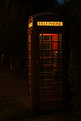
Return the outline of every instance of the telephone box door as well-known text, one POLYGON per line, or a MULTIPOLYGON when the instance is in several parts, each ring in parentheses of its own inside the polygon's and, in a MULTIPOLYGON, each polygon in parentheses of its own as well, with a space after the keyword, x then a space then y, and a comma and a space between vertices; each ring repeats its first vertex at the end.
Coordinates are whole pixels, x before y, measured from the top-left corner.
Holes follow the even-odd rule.
POLYGON ((62 34, 60 33, 41 33, 39 34, 40 48, 40 55, 39 53, 40 57, 40 102, 43 101, 61 101, 62 99, 62 34))

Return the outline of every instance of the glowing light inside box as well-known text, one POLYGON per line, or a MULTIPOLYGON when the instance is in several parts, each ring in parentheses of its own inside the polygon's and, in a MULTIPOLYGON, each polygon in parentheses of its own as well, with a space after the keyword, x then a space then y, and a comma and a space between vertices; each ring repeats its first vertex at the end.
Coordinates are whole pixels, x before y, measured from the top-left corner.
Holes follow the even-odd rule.
POLYGON ((37 26, 63 26, 63 22, 51 21, 38 21, 37 24, 37 26))
POLYGON ((28 26, 28 28, 31 28, 33 25, 33 23, 29 23, 28 26))

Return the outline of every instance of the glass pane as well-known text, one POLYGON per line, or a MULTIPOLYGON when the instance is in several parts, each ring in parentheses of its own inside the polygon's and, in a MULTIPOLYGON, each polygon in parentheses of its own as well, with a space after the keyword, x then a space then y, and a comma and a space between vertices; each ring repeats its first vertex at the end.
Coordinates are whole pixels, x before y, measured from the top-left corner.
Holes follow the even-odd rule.
POLYGON ((58 50, 58 42, 53 42, 52 45, 52 49, 54 50, 58 50))
POLYGON ((62 34, 59 34, 59 41, 62 41, 62 34))
POLYGON ((57 58, 58 56, 58 51, 52 51, 51 54, 52 57, 57 58))
POLYGON ((48 42, 42 44, 42 48, 45 50, 46 48, 46 50, 50 50, 51 48, 51 43, 46 43, 48 42))
POLYGON ((62 42, 59 42, 59 50, 62 50, 62 42))
POLYGON ((41 74, 40 72, 40 79, 50 79, 50 74, 41 73, 43 74, 41 74))
POLYGON ((43 59, 43 63, 46 64, 50 64, 51 63, 51 59, 47 58, 48 59, 43 59))
POLYGON ((42 43, 41 41, 40 46, 40 50, 43 48, 42 43))
POLYGON ((49 35, 43 35, 43 41, 49 41, 49 35))
POLYGON ((43 51, 43 57, 50 57, 51 55, 51 51, 43 51))
POLYGON ((62 58, 62 51, 59 51, 59 57, 62 58))
POLYGON ((59 65, 61 68, 62 64, 62 58, 59 58, 59 65))
POLYGON ((53 38, 52 36, 53 41, 58 41, 58 34, 53 34, 53 38))
POLYGON ((63 78, 62 77, 62 68, 59 72, 59 77, 63 78))
POLYGON ((41 67, 40 65, 40 70, 41 68, 40 72, 50 72, 52 70, 48 67, 41 67))
POLYGON ((39 39, 41 42, 42 40, 42 34, 40 34, 39 39))
POLYGON ((52 68, 52 72, 51 75, 52 79, 56 80, 54 81, 58 80, 58 68, 56 67, 57 68, 52 68))
POLYGON ((54 58, 51 60, 54 68, 55 67, 57 66, 57 60, 58 59, 54 58))

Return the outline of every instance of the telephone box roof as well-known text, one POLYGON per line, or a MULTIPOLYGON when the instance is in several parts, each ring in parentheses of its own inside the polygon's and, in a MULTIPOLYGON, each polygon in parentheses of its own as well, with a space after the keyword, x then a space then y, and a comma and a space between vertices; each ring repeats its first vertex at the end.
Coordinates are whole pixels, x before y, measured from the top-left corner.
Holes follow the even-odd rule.
POLYGON ((63 18, 64 17, 60 15, 60 14, 48 12, 43 12, 45 13, 39 13, 29 16, 29 18, 36 19, 40 18, 44 17, 42 18, 46 17, 49 18, 46 16, 50 16, 51 18, 51 16, 57 19, 58 19, 62 20, 63 18))
POLYGON ((33 15, 31 16, 33 17, 37 17, 44 16, 47 15, 45 16, 50 15, 55 15, 55 14, 50 12, 46 12, 44 13, 40 13, 33 15))

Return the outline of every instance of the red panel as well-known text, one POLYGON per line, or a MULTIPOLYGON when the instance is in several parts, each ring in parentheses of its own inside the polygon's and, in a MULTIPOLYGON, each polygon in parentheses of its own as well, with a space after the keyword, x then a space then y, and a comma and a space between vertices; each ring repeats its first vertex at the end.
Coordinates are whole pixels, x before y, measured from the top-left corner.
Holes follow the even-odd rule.
POLYGON ((42 35, 49 35, 47 36, 52 35, 53 35, 55 34, 50 34, 46 33, 42 35))
POLYGON ((58 34, 53 34, 53 41, 58 41, 58 34))
POLYGON ((53 45, 53 50, 58 50, 58 42, 54 42, 53 45))
MULTIPOLYGON (((58 50, 58 42, 53 42, 53 50, 58 50)), ((58 34, 53 34, 53 41, 58 41, 58 34)))

